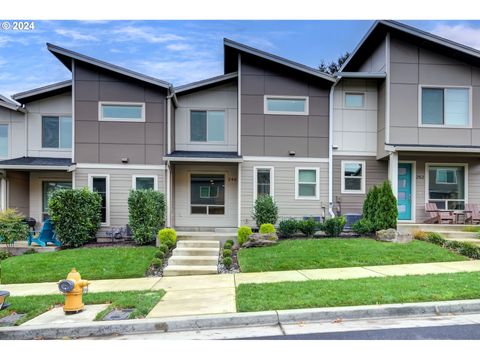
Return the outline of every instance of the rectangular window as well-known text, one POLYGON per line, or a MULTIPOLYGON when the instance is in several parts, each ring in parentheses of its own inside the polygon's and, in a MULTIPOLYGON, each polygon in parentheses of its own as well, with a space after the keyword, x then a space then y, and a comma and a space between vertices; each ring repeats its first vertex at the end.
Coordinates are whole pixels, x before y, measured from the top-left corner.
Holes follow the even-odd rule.
POLYGON ((342 170, 342 180, 341 178, 342 186, 342 193, 356 193, 361 194, 365 193, 365 162, 361 161, 342 161, 341 172, 342 170))
POLYGON ((148 190, 146 189, 158 190, 158 183, 157 176, 155 175, 133 175, 132 178, 132 188, 138 190, 148 190))
POLYGON ((295 183, 296 191, 296 199, 313 199, 311 200, 319 199, 319 168, 296 168, 296 185, 295 183))
POLYGON ((42 203, 43 221, 48 217, 48 202, 55 191, 62 189, 72 189, 72 181, 42 181, 42 203))
POLYGON ((348 108, 363 108, 364 106, 364 94, 362 93, 345 93, 345 106, 348 108))
POLYGON ((144 103, 100 103, 100 112, 99 121, 115 121, 138 122, 144 122, 145 118, 144 103))
POLYGON ((274 196, 273 185, 273 171, 274 173, 273 167, 254 167, 254 201, 259 196, 267 195, 274 196))
POLYGON ((290 97, 275 96, 271 96, 265 95, 264 100, 264 114, 304 115, 308 115, 309 110, 309 106, 308 97, 298 97, 294 96, 290 97))
POLYGON ((90 191, 96 192, 100 195, 102 199, 101 204, 101 223, 104 225, 108 225, 109 221, 109 175, 89 175, 89 185, 90 191))
POLYGON ((225 211, 225 175, 201 174, 192 174, 191 177, 190 196, 191 214, 220 215, 224 215, 225 211))
POLYGON ((67 116, 42 116, 42 148, 50 148, 71 149, 72 145, 72 121, 71 117, 67 116))
POLYGON ((431 203, 436 203, 439 209, 458 210, 464 209, 466 188, 466 165, 450 165, 446 166, 440 165, 436 166, 428 165, 428 197, 427 201, 431 203))
POLYGON ((8 125, 2 125, 4 124, 0 125, 0 157, 8 157, 8 142, 9 144, 8 137, 8 125))
POLYGON ((225 122, 225 111, 191 111, 190 116, 190 127, 191 141, 200 142, 224 142, 225 122))
POLYGON ((450 126, 455 127, 465 127, 469 125, 470 119, 470 93, 468 88, 430 88, 426 87, 421 89, 421 123, 425 125, 450 126))

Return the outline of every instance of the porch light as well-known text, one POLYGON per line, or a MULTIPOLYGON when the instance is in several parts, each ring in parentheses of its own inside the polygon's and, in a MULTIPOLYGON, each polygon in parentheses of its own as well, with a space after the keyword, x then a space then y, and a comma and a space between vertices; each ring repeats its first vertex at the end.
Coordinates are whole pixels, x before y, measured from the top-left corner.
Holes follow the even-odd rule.
POLYGON ((121 162, 124 163, 128 163, 129 162, 129 158, 125 157, 126 158, 121 158, 121 162))
POLYGON ((291 156, 295 156, 296 154, 297 153, 293 150, 289 150, 289 155, 291 156))

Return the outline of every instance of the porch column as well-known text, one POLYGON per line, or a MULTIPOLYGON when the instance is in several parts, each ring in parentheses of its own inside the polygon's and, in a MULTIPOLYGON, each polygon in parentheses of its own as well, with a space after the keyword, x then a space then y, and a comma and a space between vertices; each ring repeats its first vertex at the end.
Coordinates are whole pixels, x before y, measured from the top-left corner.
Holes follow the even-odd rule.
POLYGON ((237 185, 238 207, 238 216, 237 220, 238 226, 239 228, 241 225, 241 183, 242 179, 241 174, 241 164, 239 161, 238 166, 237 181, 237 185))
POLYGON ((5 210, 7 207, 7 188, 6 179, 2 176, 0 179, 0 204, 1 210, 5 210))
POLYGON ((389 156, 388 174, 388 178, 391 184, 393 193, 396 198, 397 198, 398 194, 398 153, 396 152, 392 152, 389 156))
POLYGON ((166 191, 167 207, 166 222, 166 227, 171 227, 171 208, 172 204, 171 189, 171 176, 170 165, 169 161, 167 161, 166 166, 166 191))

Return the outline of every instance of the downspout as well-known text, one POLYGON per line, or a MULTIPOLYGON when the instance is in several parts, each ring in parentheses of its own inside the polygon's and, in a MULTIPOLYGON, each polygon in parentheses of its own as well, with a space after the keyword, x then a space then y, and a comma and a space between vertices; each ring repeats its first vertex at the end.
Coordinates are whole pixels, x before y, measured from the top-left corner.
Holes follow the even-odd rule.
POLYGON ((337 79, 330 89, 329 98, 329 150, 328 157, 329 155, 328 164, 328 172, 329 176, 328 185, 328 199, 329 205, 328 210, 330 217, 334 218, 335 214, 333 210, 333 103, 334 91, 337 84, 340 81, 341 77, 338 77, 337 79))

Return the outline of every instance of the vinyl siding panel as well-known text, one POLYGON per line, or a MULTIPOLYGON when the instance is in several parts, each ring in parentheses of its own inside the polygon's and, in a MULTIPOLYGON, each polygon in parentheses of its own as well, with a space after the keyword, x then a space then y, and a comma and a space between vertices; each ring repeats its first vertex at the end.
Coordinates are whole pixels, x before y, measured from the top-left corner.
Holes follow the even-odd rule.
MULTIPOLYGON (((22 215, 26 216, 30 216, 29 191, 30 181, 28 172, 7 170, 7 207, 15 209, 19 211, 22 215)), ((37 220, 41 219, 36 218, 37 220)))

